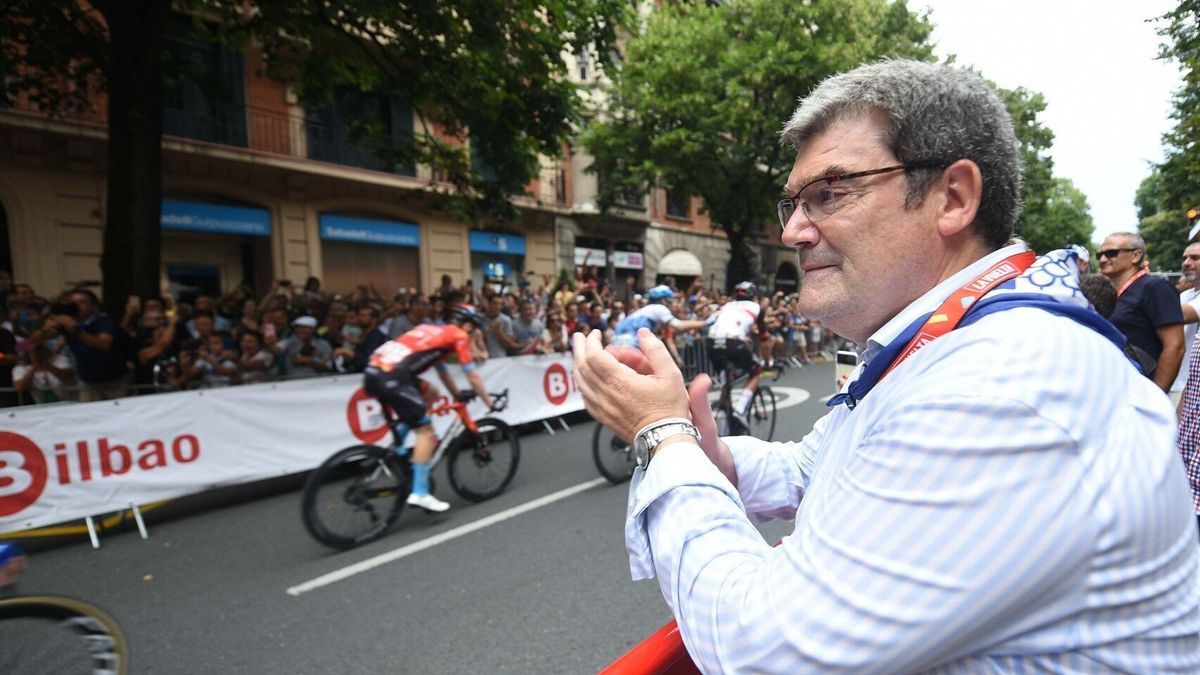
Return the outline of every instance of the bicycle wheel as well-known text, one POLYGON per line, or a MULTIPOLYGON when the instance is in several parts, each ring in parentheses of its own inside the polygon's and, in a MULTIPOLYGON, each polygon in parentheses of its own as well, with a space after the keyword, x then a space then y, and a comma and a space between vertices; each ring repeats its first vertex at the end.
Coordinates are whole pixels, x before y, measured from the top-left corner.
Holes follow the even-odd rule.
POLYGON ((745 418, 748 428, 747 433, 768 442, 772 439, 776 421, 776 400, 773 392, 769 386, 760 386, 752 397, 749 409, 745 418))
POLYGON ((448 475, 452 487, 459 496, 469 501, 478 502, 494 497, 504 490, 515 475, 520 459, 519 439, 516 433, 507 423, 495 418, 483 418, 476 421, 477 433, 472 433, 466 429, 454 441, 449 452, 448 463, 448 475))
POLYGON ((618 484, 629 481, 637 465, 632 446, 623 441, 601 424, 597 423, 592 440, 592 452, 594 461, 599 473, 611 483, 618 484))
POLYGON ((398 518, 411 487, 409 464, 396 457, 391 449, 377 446, 359 445, 340 450, 328 459, 309 476, 304 487, 302 515, 306 529, 318 541, 333 548, 346 549, 378 539, 398 518))
POLYGON ((93 605, 69 598, 46 596, 22 596, 0 600, 0 630, 4 647, 0 651, 0 673, 54 673, 85 672, 123 675, 128 672, 129 652, 127 641, 119 626, 111 616, 93 605))

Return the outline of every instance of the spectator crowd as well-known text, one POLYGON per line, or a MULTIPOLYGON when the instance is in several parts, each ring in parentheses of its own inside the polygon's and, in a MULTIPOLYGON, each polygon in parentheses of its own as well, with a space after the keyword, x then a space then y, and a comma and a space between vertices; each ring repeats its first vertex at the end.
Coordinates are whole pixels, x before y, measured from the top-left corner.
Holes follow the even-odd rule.
MULTIPOLYGON (((159 297, 128 297, 120 318, 103 313, 96 293, 88 287, 75 287, 48 298, 0 272, 0 405, 103 400, 134 394, 227 386, 363 370, 373 349, 422 323, 444 323, 447 309, 460 302, 476 305, 486 318, 473 346, 477 359, 569 352, 571 333, 601 330, 607 344, 619 320, 648 302, 635 277, 628 277, 620 291, 594 266, 582 266, 558 275, 526 273, 515 287, 456 285, 448 274, 431 294, 404 287, 389 297, 363 285, 345 293, 329 291, 313 276, 301 288, 281 279, 259 298, 246 283, 219 298, 201 294, 183 300, 165 292, 159 297)), ((800 315, 796 298, 781 291, 760 298, 769 331, 763 354, 799 365, 827 356, 835 336, 818 323, 800 315)), ((680 289, 671 276, 664 283, 677 291, 670 309, 681 319, 705 319, 730 299, 723 291, 707 288, 701 277, 680 289)), ((702 330, 669 336, 684 369, 703 341, 702 330)))

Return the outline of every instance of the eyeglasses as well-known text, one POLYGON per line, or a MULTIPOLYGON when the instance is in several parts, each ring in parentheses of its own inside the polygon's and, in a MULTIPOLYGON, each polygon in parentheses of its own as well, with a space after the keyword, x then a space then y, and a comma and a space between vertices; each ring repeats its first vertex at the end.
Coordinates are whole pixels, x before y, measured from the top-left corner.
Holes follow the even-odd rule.
POLYGON ((1115 258, 1122 252, 1131 252, 1141 250, 1137 248, 1116 248, 1112 249, 1109 249, 1098 251, 1097 256, 1099 258, 1115 258))
POLYGON ((814 223, 820 222, 832 215, 841 205, 841 197, 846 196, 846 191, 837 189, 836 185, 850 180, 897 171, 911 171, 921 169, 945 168, 946 164, 929 162, 898 165, 876 169, 823 177, 810 182, 790 197, 786 197, 776 204, 781 227, 785 228, 798 207, 802 209, 807 218, 814 223))

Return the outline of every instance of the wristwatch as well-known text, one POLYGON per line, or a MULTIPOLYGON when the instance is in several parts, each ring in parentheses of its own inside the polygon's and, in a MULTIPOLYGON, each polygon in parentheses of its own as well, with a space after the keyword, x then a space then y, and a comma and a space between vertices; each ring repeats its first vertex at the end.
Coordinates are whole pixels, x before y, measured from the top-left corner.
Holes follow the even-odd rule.
POLYGON ((668 418, 648 425, 638 432, 634 441, 634 455, 638 465, 644 469, 648 466, 650 459, 661 442, 669 437, 681 434, 686 434, 691 436, 699 442, 700 434, 697 428, 688 420, 684 418, 668 418))

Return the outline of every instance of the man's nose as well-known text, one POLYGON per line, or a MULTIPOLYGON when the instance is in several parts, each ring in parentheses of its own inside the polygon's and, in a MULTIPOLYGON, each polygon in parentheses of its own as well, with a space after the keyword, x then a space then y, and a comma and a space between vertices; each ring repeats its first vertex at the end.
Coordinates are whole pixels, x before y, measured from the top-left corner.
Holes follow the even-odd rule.
POLYGON ((796 208, 791 215, 781 234, 781 242, 789 247, 796 248, 802 246, 814 246, 820 238, 820 233, 815 223, 808 217, 803 208, 796 208))

